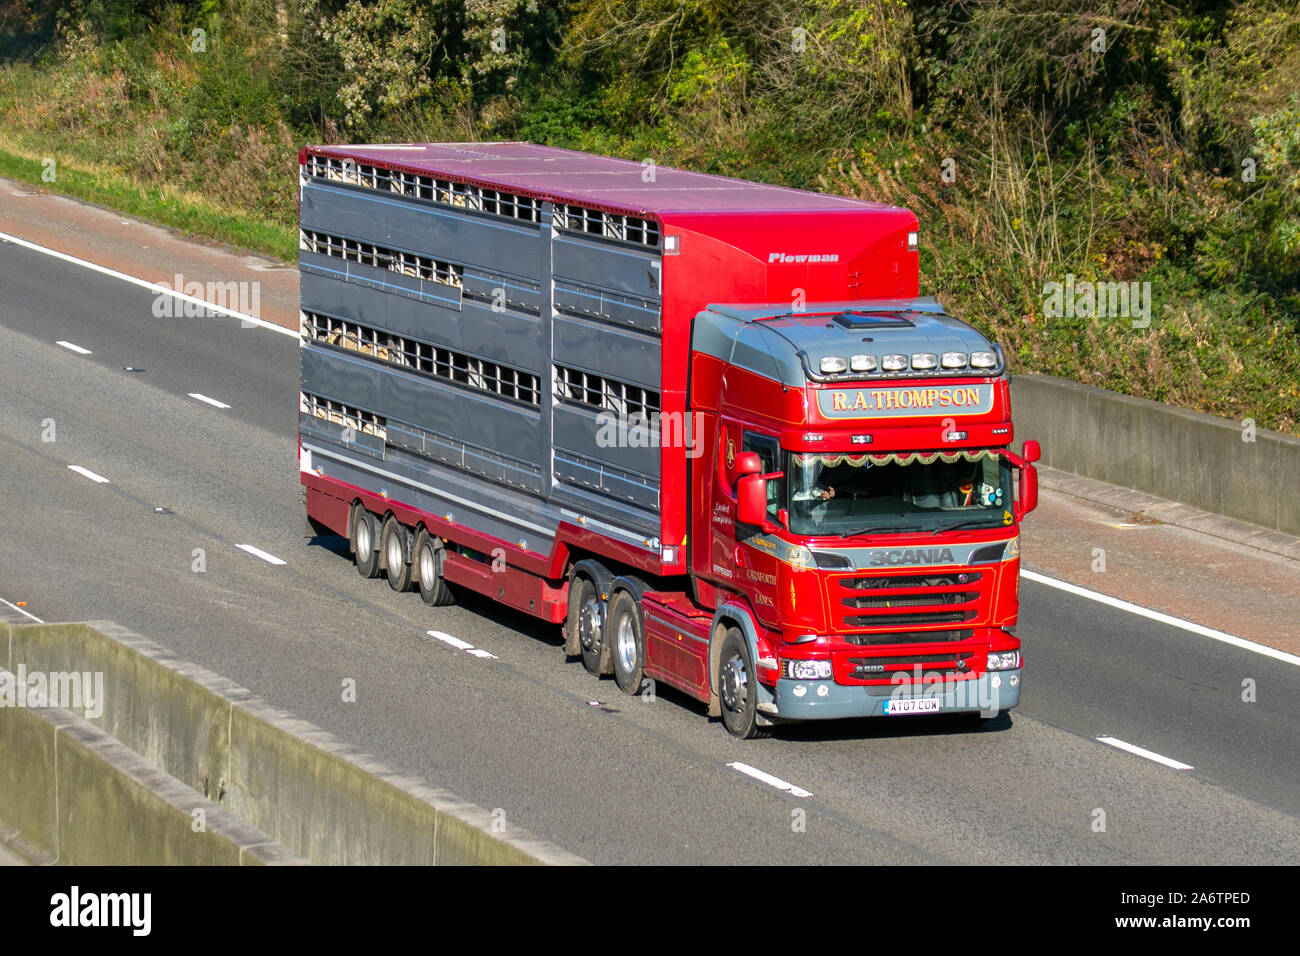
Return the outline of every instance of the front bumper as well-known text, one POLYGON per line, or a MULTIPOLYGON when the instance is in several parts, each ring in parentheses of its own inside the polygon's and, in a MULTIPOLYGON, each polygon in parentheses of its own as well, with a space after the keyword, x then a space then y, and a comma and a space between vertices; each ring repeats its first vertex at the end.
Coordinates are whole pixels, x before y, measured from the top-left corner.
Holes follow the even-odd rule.
POLYGON ((827 681, 778 679, 770 704, 759 707, 764 716, 795 720, 833 719, 885 715, 885 704, 892 699, 939 698, 939 709, 931 713, 983 713, 989 715, 1018 706, 1021 688, 1020 669, 986 673, 975 679, 941 682, 917 687, 910 684, 849 686, 827 681), (803 697, 795 695, 795 687, 806 688, 803 697), (824 696, 819 694, 820 688, 827 688, 824 696))

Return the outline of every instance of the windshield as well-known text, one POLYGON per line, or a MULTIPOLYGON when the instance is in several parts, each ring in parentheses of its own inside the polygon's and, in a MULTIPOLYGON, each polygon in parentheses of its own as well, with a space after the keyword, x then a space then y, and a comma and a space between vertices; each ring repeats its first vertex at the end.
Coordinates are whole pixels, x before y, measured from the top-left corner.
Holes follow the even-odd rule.
POLYGON ((1000 527, 1009 524, 1013 489, 1010 464, 994 451, 981 450, 946 453, 908 453, 881 455, 861 455, 785 453, 790 531, 800 535, 849 535, 879 531, 933 531, 958 526, 974 528, 1000 527))

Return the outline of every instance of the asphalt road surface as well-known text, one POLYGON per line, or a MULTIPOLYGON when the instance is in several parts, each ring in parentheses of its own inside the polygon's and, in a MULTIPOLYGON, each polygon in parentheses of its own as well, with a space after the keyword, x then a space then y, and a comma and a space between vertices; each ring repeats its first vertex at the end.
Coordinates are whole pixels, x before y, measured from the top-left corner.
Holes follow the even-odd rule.
POLYGON ((1031 582, 1022 581, 1025 690, 1020 709, 988 728, 941 717, 793 726, 766 741, 735 741, 694 702, 664 688, 653 702, 627 697, 564 658, 557 629, 473 597, 464 607, 436 608, 355 574, 338 538, 305 539, 297 469, 297 339, 226 318, 156 318, 150 292, 4 242, 0 260, 0 595, 47 620, 113 619, 369 751, 392 767, 447 789, 595 863, 1111 863, 1203 864, 1300 863, 1300 668, 1031 582), (1104 735, 1191 766, 1183 771, 1105 744, 1104 735), (804 797, 740 772, 739 762, 810 793, 804 797), (430 637, 441 631, 495 655, 482 658, 430 637), (345 704, 341 686, 356 681, 357 701, 345 704), (285 562, 275 565, 238 546, 248 545, 285 562), (1255 682, 1256 701, 1241 700, 1246 679, 1255 682))

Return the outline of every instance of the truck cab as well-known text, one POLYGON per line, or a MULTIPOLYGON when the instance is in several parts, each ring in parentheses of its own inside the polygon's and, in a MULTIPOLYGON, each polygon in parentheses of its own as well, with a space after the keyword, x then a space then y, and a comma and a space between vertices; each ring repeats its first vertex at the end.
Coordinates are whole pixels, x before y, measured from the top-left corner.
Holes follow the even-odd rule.
POLYGON ((1019 522, 1037 505, 1036 442, 1015 454, 1006 363, 999 347, 931 299, 811 304, 795 312, 787 305, 713 305, 696 316, 692 338, 691 402, 700 417, 710 455, 697 463, 693 485, 710 508, 697 515, 690 569, 717 606, 734 601, 753 617, 752 648, 718 661, 717 683, 724 718, 742 688, 750 714, 731 714, 731 722, 762 724, 774 718, 807 719, 956 712, 993 716, 1019 703, 1022 654, 1015 630, 1018 608, 1019 522))

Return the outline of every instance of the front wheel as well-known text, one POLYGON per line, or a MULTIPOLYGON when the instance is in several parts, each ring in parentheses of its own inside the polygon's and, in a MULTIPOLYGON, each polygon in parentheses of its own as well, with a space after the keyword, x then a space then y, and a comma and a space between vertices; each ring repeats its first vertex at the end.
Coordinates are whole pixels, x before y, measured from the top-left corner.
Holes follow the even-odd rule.
POLYGON ((724 638, 720 657, 719 696, 724 725, 731 734, 742 739, 766 738, 771 732, 771 726, 759 726, 757 707, 758 697, 757 678, 748 645, 740 631, 734 627, 728 629, 724 638))
POLYGON ((615 680, 622 691, 629 695, 636 695, 642 683, 645 653, 643 628, 639 605, 635 598, 627 591, 619 591, 611 604, 609 615, 609 639, 615 680))

